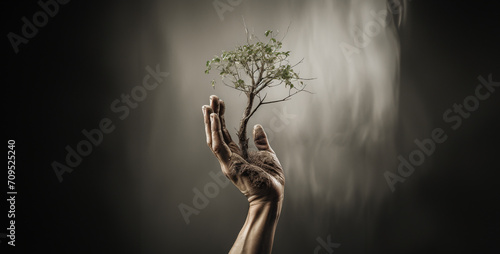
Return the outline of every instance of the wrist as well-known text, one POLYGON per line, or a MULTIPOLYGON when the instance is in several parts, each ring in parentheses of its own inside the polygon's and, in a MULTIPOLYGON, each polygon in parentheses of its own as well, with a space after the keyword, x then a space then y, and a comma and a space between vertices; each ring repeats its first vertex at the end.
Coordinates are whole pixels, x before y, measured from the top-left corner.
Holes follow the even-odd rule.
POLYGON ((278 221, 281 213, 282 201, 269 201, 265 202, 259 201, 254 201, 249 204, 249 208, 247 218, 247 222, 252 222, 254 223, 249 223, 250 226, 263 227, 267 228, 276 227, 278 221))
POLYGON ((243 227, 239 234, 237 239, 230 252, 231 253, 271 253, 275 232, 281 212, 282 204, 282 199, 278 201, 267 201, 257 200, 250 202, 247 218, 243 227))

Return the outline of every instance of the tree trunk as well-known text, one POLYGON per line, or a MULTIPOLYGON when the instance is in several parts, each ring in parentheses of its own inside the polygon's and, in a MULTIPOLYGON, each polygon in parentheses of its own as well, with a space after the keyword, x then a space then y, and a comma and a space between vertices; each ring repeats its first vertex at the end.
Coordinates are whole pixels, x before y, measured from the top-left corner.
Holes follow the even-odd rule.
POLYGON ((246 133, 247 126, 249 119, 250 114, 253 106, 254 94, 251 92, 248 97, 247 105, 241 120, 240 123, 240 127, 238 133, 239 142, 240 148, 242 151, 243 158, 246 160, 248 159, 248 139, 246 133))

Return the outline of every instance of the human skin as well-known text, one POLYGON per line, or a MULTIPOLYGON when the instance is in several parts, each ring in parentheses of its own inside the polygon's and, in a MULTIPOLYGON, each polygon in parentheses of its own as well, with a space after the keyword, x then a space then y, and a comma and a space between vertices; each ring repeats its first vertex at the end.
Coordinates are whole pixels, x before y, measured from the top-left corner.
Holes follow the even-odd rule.
POLYGON ((207 144, 220 163, 221 170, 246 197, 249 203, 249 208, 246 220, 229 253, 234 254, 244 253, 253 254, 271 253, 275 233, 281 211, 284 195, 284 188, 285 180, 282 167, 275 153, 269 144, 266 133, 261 125, 255 125, 253 129, 253 137, 257 151, 249 152, 248 160, 243 159, 241 149, 232 139, 226 127, 224 117, 225 103, 213 94, 210 98, 210 104, 202 107, 203 112, 207 144))

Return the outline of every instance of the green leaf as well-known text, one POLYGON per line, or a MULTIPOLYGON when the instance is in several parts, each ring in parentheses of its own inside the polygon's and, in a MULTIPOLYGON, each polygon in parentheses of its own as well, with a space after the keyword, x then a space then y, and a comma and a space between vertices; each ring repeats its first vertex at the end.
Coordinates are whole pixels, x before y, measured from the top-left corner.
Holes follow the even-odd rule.
MULTIPOLYGON (((256 65, 264 65, 266 78, 271 82, 278 81, 284 83, 287 88, 291 89, 297 86, 303 87, 305 84, 301 80, 298 73, 294 72, 292 66, 288 62, 288 58, 292 52, 282 50, 282 42, 275 38, 275 35, 272 30, 268 30, 264 33, 267 38, 264 42, 257 40, 239 46, 235 46, 232 50, 228 51, 222 50, 220 55, 214 55, 213 58, 206 62, 206 68, 205 73, 209 74, 212 68, 219 73, 219 78, 224 82, 234 83, 233 89, 241 90, 246 87, 245 78, 252 77, 250 73, 253 71, 256 65)), ((215 90, 215 80, 211 80, 211 85, 215 90)))

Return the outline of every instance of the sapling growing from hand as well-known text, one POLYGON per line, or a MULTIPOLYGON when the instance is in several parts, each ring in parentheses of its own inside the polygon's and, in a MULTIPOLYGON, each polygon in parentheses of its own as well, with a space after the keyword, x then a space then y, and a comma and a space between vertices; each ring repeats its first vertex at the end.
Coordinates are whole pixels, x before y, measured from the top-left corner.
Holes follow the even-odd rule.
MULTIPOLYGON (((259 108, 263 105, 282 102, 303 91, 308 92, 305 88, 306 84, 303 81, 311 79, 302 78, 292 69, 303 61, 302 60, 292 66, 289 61, 290 51, 282 51, 282 42, 276 39, 277 34, 270 30, 265 32, 265 42, 261 41, 255 36, 249 35, 246 29, 247 43, 244 45, 238 46, 232 51, 223 51, 220 56, 216 56, 212 59, 206 62, 206 68, 205 73, 209 74, 211 70, 216 70, 220 76, 223 84, 229 87, 242 92, 246 95, 247 99, 246 107, 241 118, 239 129, 237 133, 240 148, 244 159, 248 159, 248 139, 246 133, 247 125, 250 119, 259 108), (284 85, 288 92, 282 97, 278 99, 266 100, 267 94, 267 89, 284 85)), ((215 81, 212 80, 212 85, 215 89, 215 81)))

